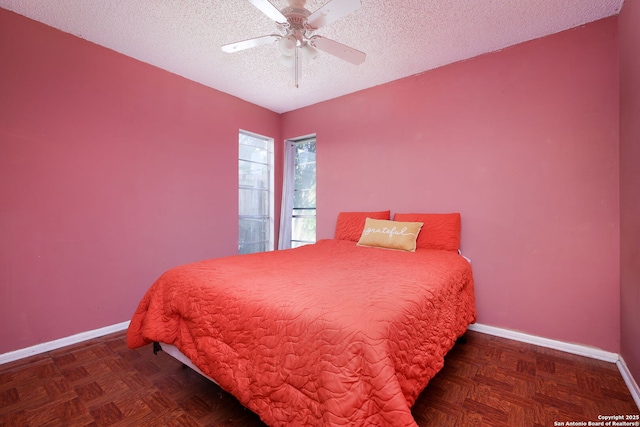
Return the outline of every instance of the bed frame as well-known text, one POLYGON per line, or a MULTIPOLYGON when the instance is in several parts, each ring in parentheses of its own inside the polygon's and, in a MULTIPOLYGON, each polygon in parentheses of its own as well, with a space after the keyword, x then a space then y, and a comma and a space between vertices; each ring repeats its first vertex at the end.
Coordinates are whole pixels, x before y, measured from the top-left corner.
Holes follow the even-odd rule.
POLYGON ((153 353, 157 355, 158 351, 162 351, 174 358, 183 364, 183 366, 188 367, 199 374, 217 385, 216 381, 201 371, 198 367, 193 364, 190 359, 183 354, 178 348, 170 344, 165 343, 161 342, 153 342, 153 353))

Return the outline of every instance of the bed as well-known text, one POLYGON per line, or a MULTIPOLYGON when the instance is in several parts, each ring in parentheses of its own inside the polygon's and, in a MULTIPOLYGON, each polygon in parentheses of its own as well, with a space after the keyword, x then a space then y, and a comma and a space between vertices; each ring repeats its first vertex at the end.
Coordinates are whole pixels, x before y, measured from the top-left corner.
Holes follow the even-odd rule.
POLYGON ((127 344, 134 348, 157 342, 176 351, 271 426, 417 426, 411 414, 411 406, 432 377, 443 367, 445 355, 476 318, 471 265, 453 246, 444 249, 414 242, 413 250, 388 250, 363 243, 362 217, 349 226, 354 234, 339 231, 341 222, 339 217, 336 237, 294 249, 206 260, 176 267, 163 274, 147 291, 134 314, 127 332, 127 344))

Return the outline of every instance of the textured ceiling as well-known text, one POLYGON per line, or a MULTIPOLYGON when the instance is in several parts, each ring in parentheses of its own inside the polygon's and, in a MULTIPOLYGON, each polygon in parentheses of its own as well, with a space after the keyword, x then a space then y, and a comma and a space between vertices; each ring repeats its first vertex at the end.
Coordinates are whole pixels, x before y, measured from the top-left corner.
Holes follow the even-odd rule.
MULTIPOLYGON (((316 34, 333 39, 366 53, 366 62, 356 66, 322 52, 313 63, 303 65, 298 88, 294 87, 292 74, 278 61, 277 45, 266 45, 231 54, 220 51, 221 45, 277 32, 274 22, 246 0, 0 0, 0 6, 126 55, 280 113, 288 111, 377 85, 577 26, 619 13, 624 0, 362 0, 362 7, 352 14, 318 30, 316 34)), ((306 8, 313 12, 329 0, 307 0, 306 8)), ((271 0, 272 4, 281 10, 288 5, 287 0, 271 0)))

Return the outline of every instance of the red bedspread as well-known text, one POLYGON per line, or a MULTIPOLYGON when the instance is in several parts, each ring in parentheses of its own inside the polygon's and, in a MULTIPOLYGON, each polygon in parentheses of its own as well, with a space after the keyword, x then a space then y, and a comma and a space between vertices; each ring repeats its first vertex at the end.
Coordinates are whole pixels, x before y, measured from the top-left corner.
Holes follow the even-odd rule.
POLYGON ((271 426, 417 426, 409 410, 427 383, 443 366, 444 356, 476 317, 471 267, 465 259, 453 252, 420 249, 413 253, 355 246, 354 241, 324 240, 316 244, 290 250, 214 259, 181 266, 164 273, 147 292, 133 316, 127 335, 127 344, 133 348, 157 341, 175 345, 203 371, 271 426))

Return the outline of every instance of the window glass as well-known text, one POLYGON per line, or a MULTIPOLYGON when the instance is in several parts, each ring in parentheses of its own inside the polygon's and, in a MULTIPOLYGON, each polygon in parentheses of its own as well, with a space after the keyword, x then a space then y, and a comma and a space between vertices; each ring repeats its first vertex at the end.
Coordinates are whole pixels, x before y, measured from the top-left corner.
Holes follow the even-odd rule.
POLYGON ((238 253, 243 254, 264 251, 273 250, 273 140, 265 137, 241 131, 239 135, 239 161, 238 165, 239 181, 239 230, 238 253))
POLYGON ((311 243, 315 243, 316 239, 316 139, 314 137, 295 141, 295 182, 293 194, 292 228, 291 239, 291 247, 296 247, 311 243))

